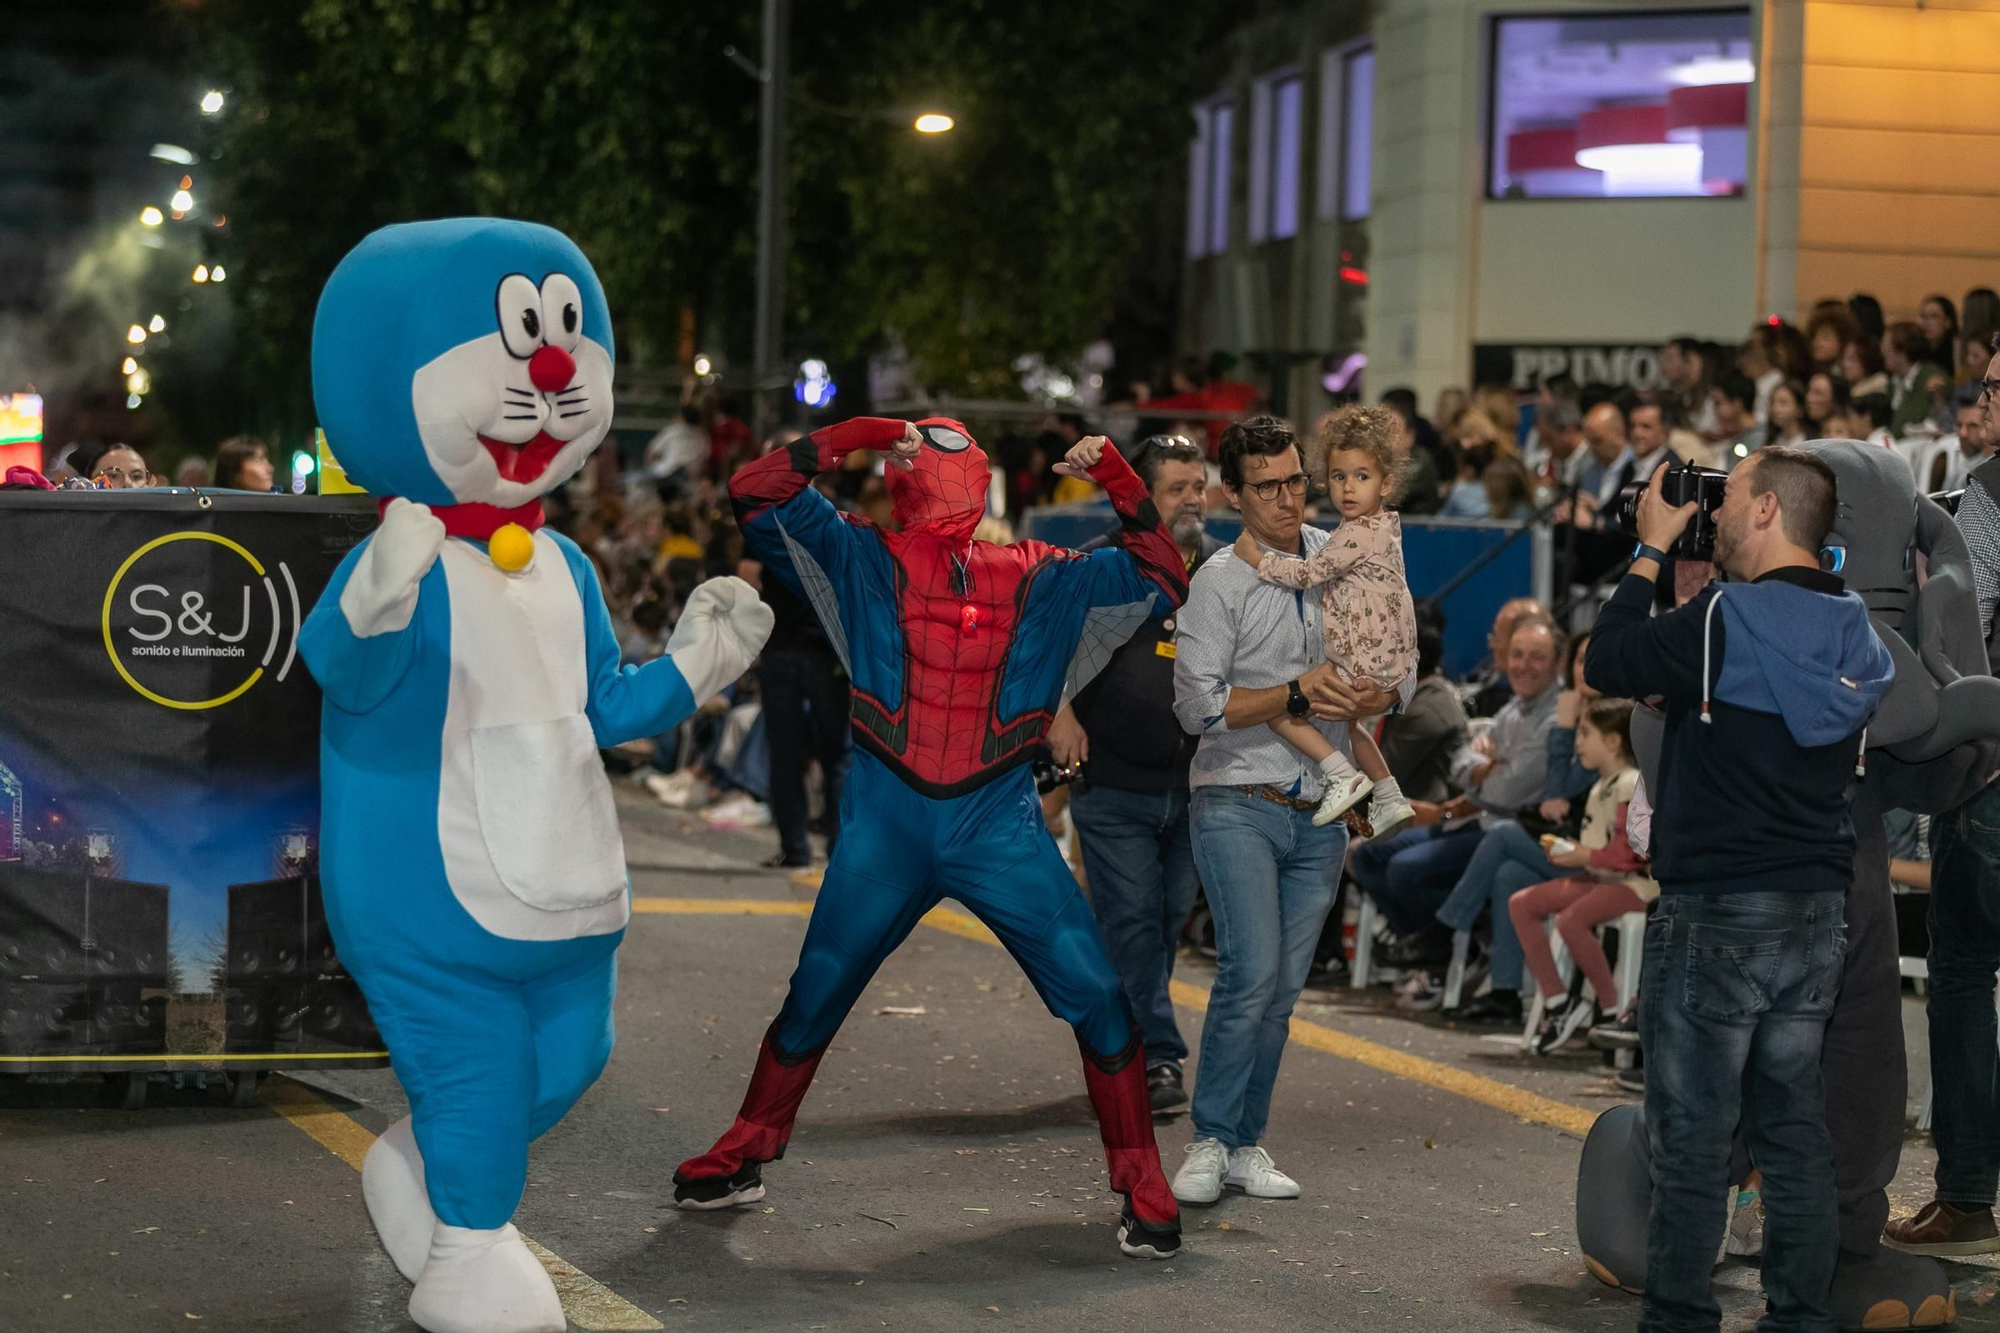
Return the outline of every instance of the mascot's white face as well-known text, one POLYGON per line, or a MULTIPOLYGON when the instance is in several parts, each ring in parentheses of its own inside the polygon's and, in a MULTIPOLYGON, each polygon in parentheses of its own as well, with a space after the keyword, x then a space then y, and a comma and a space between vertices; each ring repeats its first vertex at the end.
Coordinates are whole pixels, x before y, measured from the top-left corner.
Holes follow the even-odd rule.
POLYGON ((538 498, 574 474, 607 434, 613 415, 612 358, 608 348, 583 334, 583 302, 577 283, 563 272, 552 272, 538 285, 521 272, 502 277, 493 296, 493 330, 450 348, 417 370, 411 381, 412 407, 423 449, 437 475, 459 501, 513 508, 538 498))

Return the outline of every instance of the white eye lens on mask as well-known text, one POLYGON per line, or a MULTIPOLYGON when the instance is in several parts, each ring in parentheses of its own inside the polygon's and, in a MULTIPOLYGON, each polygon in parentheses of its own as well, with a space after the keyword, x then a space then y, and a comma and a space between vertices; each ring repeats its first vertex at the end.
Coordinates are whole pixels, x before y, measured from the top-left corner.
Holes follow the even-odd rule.
POLYGON ((969 438, 958 432, 944 427, 920 427, 920 431, 933 446, 945 452, 959 452, 965 450, 970 444, 969 438))

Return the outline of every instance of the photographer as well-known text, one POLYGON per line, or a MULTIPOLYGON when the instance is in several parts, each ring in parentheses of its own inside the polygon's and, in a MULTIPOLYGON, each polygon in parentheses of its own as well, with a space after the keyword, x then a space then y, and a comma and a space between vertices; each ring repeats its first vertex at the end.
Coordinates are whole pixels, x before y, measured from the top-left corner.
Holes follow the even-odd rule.
POLYGON ((1740 1124, 1766 1183, 1765 1290, 1774 1324, 1831 1330, 1828 1299, 1837 1249, 1836 1190, 1820 1069, 1822 1032, 1837 992, 1845 940, 1843 904, 1857 845, 1848 810, 1868 720, 1893 671, 1862 602, 1817 563, 1837 505, 1834 473, 1822 459, 1782 445, 1757 452, 1731 472, 1714 520, 1714 561, 1733 582, 1709 585, 1683 608, 1649 619, 1662 564, 1703 505, 1669 505, 1665 488, 1698 480, 1680 469, 1656 471, 1637 507, 1638 553, 1597 622, 1585 665, 1592 684, 1612 696, 1666 698, 1666 723, 1650 849, 1662 895, 1646 933, 1641 1021, 1653 1185, 1642 1330, 1719 1328, 1709 1275, 1723 1238, 1732 1136, 1740 1124))

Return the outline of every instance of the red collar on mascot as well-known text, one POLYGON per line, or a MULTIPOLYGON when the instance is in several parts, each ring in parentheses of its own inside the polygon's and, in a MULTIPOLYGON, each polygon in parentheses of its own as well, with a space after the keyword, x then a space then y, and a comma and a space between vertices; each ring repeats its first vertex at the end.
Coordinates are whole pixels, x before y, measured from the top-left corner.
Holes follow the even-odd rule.
POLYGON ((945 417, 928 417, 914 423, 926 440, 910 471, 889 464, 884 472, 895 518, 904 533, 939 537, 959 549, 967 545, 986 511, 991 475, 987 457, 962 423, 945 417))
MULTIPOLYGON (((449 536, 488 541, 498 529, 509 524, 516 524, 532 532, 544 525, 545 519, 542 501, 538 498, 516 508, 505 508, 479 503, 467 503, 430 507, 432 514, 442 521, 449 536)), ((379 501, 378 511, 385 511, 393 496, 379 501)))

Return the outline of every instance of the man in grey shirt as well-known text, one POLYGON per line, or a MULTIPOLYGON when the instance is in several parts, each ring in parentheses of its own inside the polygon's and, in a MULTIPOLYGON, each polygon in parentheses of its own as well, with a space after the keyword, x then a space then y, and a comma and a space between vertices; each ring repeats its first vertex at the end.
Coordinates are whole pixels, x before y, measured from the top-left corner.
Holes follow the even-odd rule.
POLYGON ((1514 696, 1499 712, 1490 731, 1456 757, 1450 778, 1464 793, 1441 807, 1418 807, 1420 822, 1431 816, 1434 821, 1359 849, 1351 860, 1350 871, 1400 938, 1387 957, 1397 967, 1439 962, 1451 956, 1451 932, 1434 916, 1470 864, 1485 834, 1542 801, 1546 782, 1548 734, 1555 722, 1560 644, 1555 626, 1544 616, 1532 614, 1517 622, 1507 640, 1504 665, 1514 696))
MULTIPOLYGON (((1201 737, 1190 774, 1193 851, 1216 927, 1217 973, 1204 1024, 1191 1114, 1194 1138, 1172 1184, 1177 1198, 1190 1203, 1213 1203, 1227 1185, 1262 1198, 1295 1198, 1301 1191, 1260 1146, 1292 1013, 1330 908, 1348 833, 1344 823, 1312 824, 1322 784, 1320 768, 1266 725, 1281 716, 1310 716, 1333 745, 1347 751, 1347 721, 1380 713, 1397 703, 1395 695, 1345 681, 1323 659, 1323 617, 1318 595, 1265 583, 1227 548, 1207 560, 1194 576, 1176 634, 1175 713, 1185 729, 1201 737)), ((1300 524, 1308 481, 1291 428, 1273 417, 1255 417, 1227 428, 1219 445, 1221 480, 1251 536, 1272 551, 1296 556, 1316 551, 1328 534, 1300 524)))

